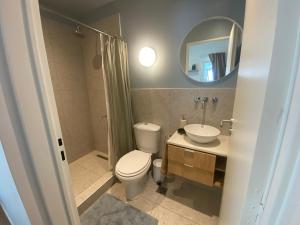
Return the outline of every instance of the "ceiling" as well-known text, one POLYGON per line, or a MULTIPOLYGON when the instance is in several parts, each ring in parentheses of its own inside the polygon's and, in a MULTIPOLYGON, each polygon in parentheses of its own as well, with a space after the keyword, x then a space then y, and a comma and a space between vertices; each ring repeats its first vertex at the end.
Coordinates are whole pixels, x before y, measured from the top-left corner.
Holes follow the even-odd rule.
POLYGON ((74 17, 81 17, 85 15, 94 10, 114 1, 115 0, 39 0, 42 5, 58 11, 74 17))

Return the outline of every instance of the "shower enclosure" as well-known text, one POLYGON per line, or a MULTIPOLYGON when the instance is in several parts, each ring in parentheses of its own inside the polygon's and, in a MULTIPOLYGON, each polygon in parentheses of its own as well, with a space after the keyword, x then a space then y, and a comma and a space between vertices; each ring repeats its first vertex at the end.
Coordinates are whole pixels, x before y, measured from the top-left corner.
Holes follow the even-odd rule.
POLYGON ((80 207, 80 205, 103 185, 112 180, 112 171, 109 161, 107 108, 104 82, 103 78, 100 39, 99 34, 94 31, 81 26, 66 19, 57 16, 52 13, 42 11, 41 15, 42 19, 43 31, 48 61, 54 93, 61 127, 65 149, 70 170, 73 190, 77 207, 80 207))

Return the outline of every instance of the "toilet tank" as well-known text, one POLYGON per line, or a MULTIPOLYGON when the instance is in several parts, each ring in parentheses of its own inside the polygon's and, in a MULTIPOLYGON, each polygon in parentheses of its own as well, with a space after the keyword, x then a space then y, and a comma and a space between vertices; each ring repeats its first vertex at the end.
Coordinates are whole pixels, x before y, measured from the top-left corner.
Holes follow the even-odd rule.
POLYGON ((134 125, 134 132, 137 146, 138 150, 149 153, 153 154, 158 152, 159 151, 160 133, 160 126, 155 124, 142 122, 143 123, 138 123, 134 125))

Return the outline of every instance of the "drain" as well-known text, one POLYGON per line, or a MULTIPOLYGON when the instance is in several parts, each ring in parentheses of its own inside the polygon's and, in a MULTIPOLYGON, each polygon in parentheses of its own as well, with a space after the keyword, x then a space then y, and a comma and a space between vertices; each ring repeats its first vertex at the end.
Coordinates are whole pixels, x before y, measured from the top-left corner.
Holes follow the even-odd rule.
POLYGON ((108 160, 108 157, 98 154, 96 156, 103 159, 108 160))

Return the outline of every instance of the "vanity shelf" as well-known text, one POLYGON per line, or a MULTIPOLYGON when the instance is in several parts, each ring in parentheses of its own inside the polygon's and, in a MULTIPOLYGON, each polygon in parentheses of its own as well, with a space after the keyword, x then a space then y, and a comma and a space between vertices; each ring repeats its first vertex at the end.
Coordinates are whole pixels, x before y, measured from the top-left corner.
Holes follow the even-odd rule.
POLYGON ((183 135, 176 133, 168 140, 166 149, 167 163, 167 168, 168 174, 172 174, 183 177, 190 180, 212 187, 223 187, 226 169, 227 155, 227 143, 228 137, 224 136, 220 137, 215 143, 205 144, 198 144, 193 142, 188 139, 183 135))
POLYGON ((216 170, 215 172, 214 179, 214 185, 215 187, 219 187, 222 188, 224 184, 225 174, 226 173, 221 172, 216 170))
POLYGON ((227 159, 227 157, 217 156, 216 163, 216 165, 215 170, 220 172, 224 172, 225 174, 227 159))

